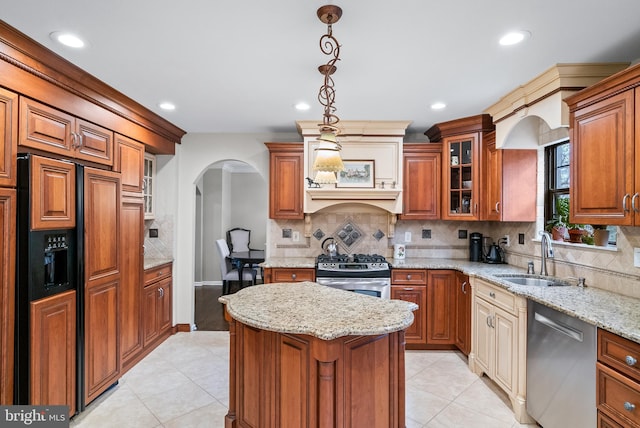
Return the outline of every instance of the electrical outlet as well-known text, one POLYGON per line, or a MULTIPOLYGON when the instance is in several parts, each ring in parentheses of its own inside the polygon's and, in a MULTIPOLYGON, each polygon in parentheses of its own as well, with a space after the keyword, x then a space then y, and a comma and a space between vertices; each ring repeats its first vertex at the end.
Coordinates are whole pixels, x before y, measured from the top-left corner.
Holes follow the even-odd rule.
POLYGON ((521 244, 525 244, 525 234, 523 233, 519 233, 518 236, 518 243, 521 244))
POLYGON ((292 232, 292 230, 290 229, 282 229, 282 238, 291 238, 292 232))
POLYGON ((157 238, 159 237, 159 233, 157 228, 150 228, 149 231, 149 237, 152 238, 157 238))
POLYGON ((431 239, 431 229, 422 229, 422 239, 431 239))
POLYGON ((634 248, 634 267, 640 267, 640 248, 634 248))
POLYGON ((300 236, 299 231, 293 231, 292 234, 292 239, 294 242, 298 242, 300 238, 300 236))
POLYGON ((407 231, 405 233, 404 239, 405 243, 411 242, 412 238, 412 236, 411 232, 407 231))
POLYGON ((505 246, 508 247, 510 246, 510 236, 508 235, 504 235, 503 239, 504 241, 505 246))
POLYGON ((461 239, 467 239, 467 230, 458 230, 458 238, 461 239))

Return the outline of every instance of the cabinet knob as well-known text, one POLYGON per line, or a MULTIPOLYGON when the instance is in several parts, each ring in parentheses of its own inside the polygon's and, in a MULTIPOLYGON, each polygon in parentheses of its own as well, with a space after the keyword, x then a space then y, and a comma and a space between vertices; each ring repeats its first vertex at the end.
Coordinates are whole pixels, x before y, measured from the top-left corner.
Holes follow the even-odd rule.
POLYGON ((407 280, 411 280, 411 274, 407 274, 406 277, 407 280))
POLYGON ((496 296, 494 292, 490 292, 489 295, 490 297, 495 298, 495 296, 496 296))
POLYGON ((159 276, 160 276, 164 273, 162 271, 158 271, 156 275, 159 276))
POLYGON ((624 405, 624 409, 630 412, 634 411, 636 407, 635 404, 629 402, 625 402, 624 405))
POLYGON ((297 274, 294 273, 291 275, 292 279, 296 279, 297 278, 297 274))
POLYGON ((630 366, 635 366, 637 362, 637 359, 629 355, 625 357, 625 360, 626 364, 630 366))

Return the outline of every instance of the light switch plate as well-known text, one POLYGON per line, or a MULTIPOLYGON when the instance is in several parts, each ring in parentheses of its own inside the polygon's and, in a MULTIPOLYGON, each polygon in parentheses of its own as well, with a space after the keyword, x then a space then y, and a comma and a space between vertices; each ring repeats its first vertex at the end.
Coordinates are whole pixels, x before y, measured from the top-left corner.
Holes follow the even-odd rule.
POLYGON ((634 248, 634 267, 640 267, 640 248, 634 248))
POLYGON ((292 238, 293 242, 298 242, 300 238, 300 236, 299 231, 293 231, 292 234, 292 238))
POLYGON ((411 242, 412 238, 412 236, 411 232, 407 231, 406 230, 404 239, 405 243, 411 242))

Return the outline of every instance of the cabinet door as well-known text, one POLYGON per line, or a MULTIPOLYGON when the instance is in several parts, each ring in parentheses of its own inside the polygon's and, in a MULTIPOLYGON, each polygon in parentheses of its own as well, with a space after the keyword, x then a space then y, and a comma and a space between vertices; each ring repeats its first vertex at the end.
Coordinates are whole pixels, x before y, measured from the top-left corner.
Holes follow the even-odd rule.
POLYGON ((155 155, 149 153, 145 153, 143 162, 143 191, 145 220, 154 219, 155 217, 155 199, 156 159, 155 155))
MULTIPOLYGON (((483 159, 483 198, 481 206, 483 207, 483 219, 501 221, 502 189, 502 156, 503 150, 496 149, 495 138, 495 132, 491 132, 484 140, 483 159)), ((535 202, 535 192, 532 196, 535 202)))
POLYGON ((122 188, 123 192, 141 193, 143 188, 144 162, 145 149, 143 144, 118 134, 115 134, 115 140, 114 171, 121 173, 122 188))
POLYGON ((456 323, 455 331, 456 337, 455 343, 459 350, 468 356, 471 348, 471 289, 468 276, 458 272, 456 275, 456 323))
POLYGON ((30 310, 31 321, 30 342, 31 355, 30 368, 29 403, 35 405, 68 405, 70 411, 69 415, 74 415, 76 407, 76 290, 71 290, 66 292, 32 302, 30 310))
POLYGON ((517 349, 516 337, 517 333, 517 319, 512 315, 499 308, 495 308, 492 323, 495 336, 495 357, 494 380, 499 384, 510 394, 516 389, 516 383, 517 349))
POLYGON ((171 291, 172 279, 164 279, 159 285, 159 294, 160 294, 158 302, 158 330, 160 334, 166 332, 172 325, 172 295, 171 291))
POLYGON ((499 206, 499 209, 502 221, 535 221, 536 215, 537 173, 537 150, 529 150, 511 149, 502 151, 501 161, 502 165, 502 178, 501 182, 502 202, 499 206))
POLYGON ((408 345, 416 344, 423 345, 427 343, 426 321, 427 297, 426 286, 399 286, 395 285, 391 287, 391 298, 411 302, 418 305, 418 310, 413 312, 414 318, 413 324, 405 330, 405 338, 408 345))
POLYGON ((80 119, 76 119, 75 124, 75 130, 78 141, 76 148, 75 157, 81 159, 109 166, 113 166, 113 132, 107 129, 86 121, 80 119))
POLYGON ((143 347, 142 334, 142 313, 141 308, 143 276, 142 272, 143 260, 143 246, 144 218, 142 198, 123 198, 121 213, 121 233, 120 237, 121 257, 120 323, 120 347, 122 364, 123 368, 127 366, 130 360, 136 357, 143 347))
POLYGON ((467 134, 443 139, 443 177, 444 189, 442 218, 450 220, 480 220, 479 206, 480 174, 480 162, 479 133, 467 134))
POLYGON ((75 134, 73 136, 75 119, 70 115, 30 99, 24 97, 20 97, 20 112, 19 145, 33 148, 52 153, 69 156, 73 149, 72 144, 77 144, 75 134))
POLYGON ((18 95, 12 92, 0 88, 0 142, 2 145, 2 150, 0 150, 0 186, 12 187, 16 187, 16 161, 18 130, 18 95))
POLYGON ((110 386, 118 378, 120 370, 120 350, 118 310, 120 278, 120 257, 119 253, 120 223, 120 207, 121 199, 119 173, 90 168, 84 168, 84 214, 85 304, 85 400, 87 404, 110 386))
POLYGON ((489 377, 493 376, 492 364, 494 341, 494 337, 493 330, 491 326, 492 318, 492 310, 493 306, 481 299, 474 299, 473 304, 474 308, 473 312, 474 316, 473 325, 473 351, 475 355, 475 362, 489 377))
POLYGON ((158 283, 144 288, 143 293, 143 340, 144 346, 146 346, 155 340, 159 336, 158 323, 158 299, 160 299, 160 293, 158 283))
POLYGON ((0 404, 13 404, 14 372, 14 348, 15 294, 16 226, 16 190, 0 188, 0 228, 2 232, 0 243, 0 404))
POLYGON ((85 403, 87 404, 96 398, 118 379, 120 371, 118 317, 118 291, 119 285, 117 281, 111 281, 85 288, 85 383, 85 403))
POLYGON ((273 219, 304 219, 303 204, 303 144, 292 144, 264 143, 269 147, 270 155, 269 204, 269 217, 273 219))
POLYGON ((427 343, 432 344, 451 345, 455 344, 455 271, 445 270, 429 270, 427 282, 427 343))
POLYGON ((633 216, 630 211, 634 185, 634 96, 632 91, 626 91, 576 111, 572 114, 571 145, 571 158, 570 219, 572 223, 588 224, 633 225, 633 216))
POLYGON ((403 185, 403 212, 399 217, 403 219, 436 220, 440 218, 441 171, 441 144, 424 145, 419 143, 416 147, 405 145, 404 152, 403 185))
POLYGON ((46 158, 33 155, 31 169, 31 228, 35 230, 43 230, 63 228, 72 228, 76 226, 76 209, 75 198, 76 184, 75 167, 73 163, 46 158))

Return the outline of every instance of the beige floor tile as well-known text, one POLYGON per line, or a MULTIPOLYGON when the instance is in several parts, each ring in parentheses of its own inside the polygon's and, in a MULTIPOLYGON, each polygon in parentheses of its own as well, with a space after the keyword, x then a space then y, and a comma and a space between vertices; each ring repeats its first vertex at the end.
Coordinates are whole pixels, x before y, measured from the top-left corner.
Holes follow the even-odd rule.
POLYGON ((405 408, 406 416, 414 422, 421 424, 421 426, 427 423, 451 403, 451 400, 440 397, 423 390, 419 387, 411 385, 407 385, 405 391, 405 408))
POLYGON ((204 390, 193 382, 179 386, 174 389, 151 396, 142 401, 158 419, 163 423, 179 417, 206 405, 213 403, 216 400, 204 390))
POLYGON ((511 428, 512 422, 505 422, 481 413, 476 412, 470 409, 453 402, 428 423, 425 426, 425 428, 511 428))
POLYGON ((214 402, 203 407, 176 418, 163 424, 164 428, 224 428, 224 418, 227 413, 227 407, 217 402, 214 402))

